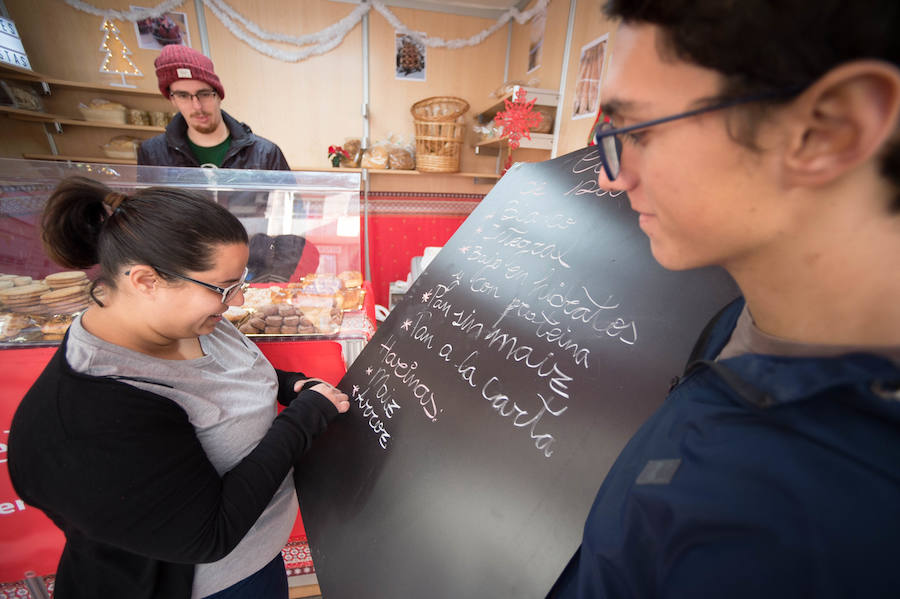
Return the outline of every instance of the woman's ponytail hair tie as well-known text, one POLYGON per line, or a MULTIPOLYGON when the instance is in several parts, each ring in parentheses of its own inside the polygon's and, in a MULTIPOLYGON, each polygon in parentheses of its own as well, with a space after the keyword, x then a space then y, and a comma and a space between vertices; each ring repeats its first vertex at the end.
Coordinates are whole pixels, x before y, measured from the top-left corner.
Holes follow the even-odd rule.
POLYGON ((111 214, 118 210, 123 201, 127 200, 127 195, 115 191, 111 191, 104 197, 103 201, 108 207, 111 214))

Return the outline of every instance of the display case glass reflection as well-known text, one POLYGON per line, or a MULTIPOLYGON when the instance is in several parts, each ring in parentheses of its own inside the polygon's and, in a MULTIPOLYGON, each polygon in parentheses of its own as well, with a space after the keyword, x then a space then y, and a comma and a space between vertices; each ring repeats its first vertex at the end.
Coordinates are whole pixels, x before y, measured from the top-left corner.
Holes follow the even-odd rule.
POLYGON ((338 172, 308 172, 189 168, 149 167, 0 159, 0 345, 57 344, 73 316, 89 305, 85 286, 95 275, 95 269, 86 271, 83 276, 54 264, 42 250, 39 224, 43 206, 57 184, 67 177, 77 175, 93 178, 126 195, 144 187, 160 186, 194 190, 227 207, 244 224, 250 238, 249 289, 244 306, 230 310, 226 315, 249 335, 264 337, 323 336, 340 337, 345 313, 361 310, 364 299, 360 254, 359 173, 338 172))

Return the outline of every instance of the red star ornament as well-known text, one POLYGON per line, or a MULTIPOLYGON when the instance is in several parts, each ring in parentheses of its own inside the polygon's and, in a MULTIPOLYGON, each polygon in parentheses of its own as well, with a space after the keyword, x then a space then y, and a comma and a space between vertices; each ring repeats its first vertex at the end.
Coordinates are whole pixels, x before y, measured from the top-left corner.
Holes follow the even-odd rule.
MULTIPOLYGON (((527 95, 525 89, 519 88, 512 100, 504 99, 505 110, 498 112, 495 116, 496 123, 502 126, 504 134, 508 141, 510 152, 519 147, 521 137, 531 139, 530 130, 538 126, 543 118, 541 113, 533 111, 536 98, 529 101, 525 99, 527 95)), ((508 169, 511 164, 511 155, 507 160, 504 171, 508 169)))

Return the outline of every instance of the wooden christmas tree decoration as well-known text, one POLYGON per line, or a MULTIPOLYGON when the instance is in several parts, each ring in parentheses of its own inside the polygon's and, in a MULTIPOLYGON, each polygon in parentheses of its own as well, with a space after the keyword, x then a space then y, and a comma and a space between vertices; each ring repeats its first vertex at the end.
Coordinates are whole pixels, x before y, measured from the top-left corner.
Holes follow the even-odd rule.
POLYGON ((125 76, 143 76, 143 74, 136 66, 130 58, 131 52, 122 40, 117 26, 110 19, 104 19, 101 29, 105 34, 99 50, 106 53, 104 60, 100 67, 100 73, 119 74, 122 82, 112 82, 111 86, 135 88, 136 86, 126 82, 125 76))

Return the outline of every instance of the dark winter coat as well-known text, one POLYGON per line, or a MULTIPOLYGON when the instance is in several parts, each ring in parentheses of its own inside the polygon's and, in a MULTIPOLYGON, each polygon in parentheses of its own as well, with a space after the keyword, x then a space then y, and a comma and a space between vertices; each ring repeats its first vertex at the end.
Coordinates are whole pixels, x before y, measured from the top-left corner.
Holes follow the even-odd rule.
MULTIPOLYGON (((249 126, 236 120, 223 110, 222 116, 231 136, 231 144, 220 168, 268 170, 291 170, 278 145, 253 133, 249 126)), ((166 132, 141 143, 138 152, 138 164, 149 166, 193 167, 201 166, 188 145, 187 124, 182 114, 177 114, 166 128, 166 132)))
POLYGON ((900 370, 889 358, 863 353, 831 357, 792 357, 749 354, 713 361, 729 338, 743 306, 739 301, 712 327, 705 350, 658 410, 629 442, 606 477, 588 517, 581 546, 558 581, 553 598, 701 598, 900 597, 900 573, 894 552, 900 533, 900 370))

